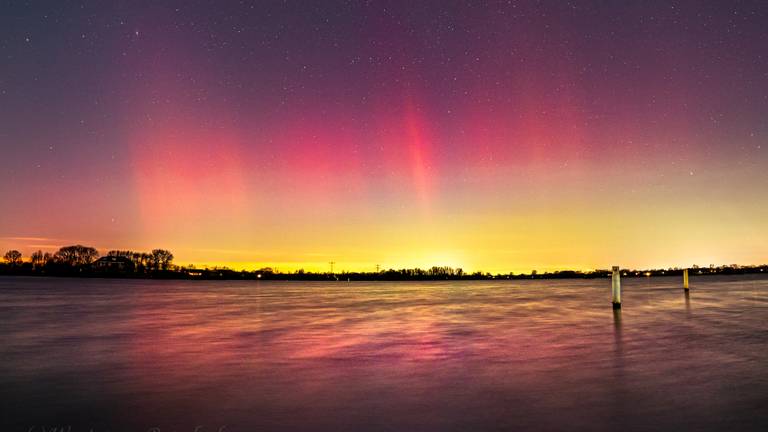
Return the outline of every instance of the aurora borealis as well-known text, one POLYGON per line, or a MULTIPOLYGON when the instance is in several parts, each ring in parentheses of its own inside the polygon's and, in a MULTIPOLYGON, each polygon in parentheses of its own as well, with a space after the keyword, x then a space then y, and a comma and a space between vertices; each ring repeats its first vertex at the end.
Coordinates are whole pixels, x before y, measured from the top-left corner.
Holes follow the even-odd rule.
POLYGON ((226 265, 236 268, 325 269, 331 260, 339 270, 445 265, 492 272, 624 267, 655 267, 768 262, 768 9, 766 2, 600 2, 306 1, 226 2, 204 1, 35 2, 2 2, 0 30, 0 249, 17 248, 25 254, 75 243, 91 244, 101 250, 170 248, 179 264, 226 265))

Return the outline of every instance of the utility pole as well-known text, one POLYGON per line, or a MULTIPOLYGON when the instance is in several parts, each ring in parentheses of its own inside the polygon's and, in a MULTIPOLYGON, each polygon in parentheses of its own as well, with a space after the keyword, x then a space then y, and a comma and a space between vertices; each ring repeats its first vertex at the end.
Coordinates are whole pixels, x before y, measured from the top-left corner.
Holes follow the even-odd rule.
POLYGON ((378 264, 376 264, 376 273, 380 273, 380 265, 378 264))
POLYGON ((335 262, 334 261, 330 261, 329 263, 330 267, 330 273, 333 274, 334 274, 334 266, 335 262))

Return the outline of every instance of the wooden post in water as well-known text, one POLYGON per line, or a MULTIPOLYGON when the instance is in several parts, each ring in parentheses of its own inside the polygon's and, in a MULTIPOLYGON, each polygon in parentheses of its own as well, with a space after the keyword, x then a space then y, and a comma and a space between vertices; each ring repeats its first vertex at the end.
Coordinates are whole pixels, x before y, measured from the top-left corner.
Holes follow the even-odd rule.
POLYGON ((684 269, 683 272, 683 286, 684 290, 688 291, 689 289, 689 278, 688 269, 684 269))
POLYGON ((613 266, 612 271, 612 304, 614 309, 621 309, 621 298, 620 275, 620 271, 619 266, 613 266))

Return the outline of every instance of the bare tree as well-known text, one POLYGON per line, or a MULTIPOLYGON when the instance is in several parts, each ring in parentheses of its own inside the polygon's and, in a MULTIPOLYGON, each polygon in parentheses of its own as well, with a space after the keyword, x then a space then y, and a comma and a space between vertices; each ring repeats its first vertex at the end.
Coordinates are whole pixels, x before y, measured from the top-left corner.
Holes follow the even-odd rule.
POLYGON ((7 262, 12 266, 15 266, 21 264, 22 260, 22 255, 19 251, 15 250, 11 250, 7 252, 6 252, 3 258, 7 262))
POLYGON ((151 252, 150 257, 151 262, 154 269, 159 270, 168 270, 174 257, 172 253, 168 250, 160 249, 156 249, 151 252))
POLYGON ((151 257, 150 254, 144 253, 142 252, 139 256, 139 261, 141 268, 142 272, 146 272, 146 269, 150 268, 151 261, 151 257))
POLYGON ((98 251, 94 248, 80 245, 76 245, 72 246, 61 247, 58 252, 55 254, 54 259, 58 262, 72 266, 77 266, 90 264, 99 257, 98 251))
POLYGON ((37 251, 32 253, 30 257, 33 268, 37 268, 46 264, 47 263, 46 256, 50 256, 49 254, 45 253, 45 254, 40 250, 37 251))

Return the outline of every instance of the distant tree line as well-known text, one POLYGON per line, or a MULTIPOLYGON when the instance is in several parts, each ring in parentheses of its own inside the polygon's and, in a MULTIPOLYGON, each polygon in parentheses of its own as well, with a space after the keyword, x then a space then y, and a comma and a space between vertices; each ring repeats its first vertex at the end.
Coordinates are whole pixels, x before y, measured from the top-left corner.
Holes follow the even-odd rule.
MULTIPOLYGON (((225 268, 198 269, 182 267, 178 269, 180 278, 199 279, 283 280, 320 281, 406 281, 421 280, 425 281, 448 280, 519 280, 542 279, 583 279, 606 278, 611 277, 611 270, 595 270, 587 272, 568 270, 540 273, 533 271, 527 274, 495 274, 479 272, 468 273, 459 268, 443 267, 435 267, 428 269, 413 268, 407 269, 391 269, 374 272, 311 272, 300 269, 290 272, 279 272, 271 268, 264 268, 253 271, 237 271, 225 268)), ((768 274, 768 265, 761 266, 725 266, 703 269, 693 268, 692 275, 768 274)), ((622 270, 622 276, 631 278, 669 276, 682 276, 683 269, 671 268, 669 269, 639 270, 622 270)))
MULTIPOLYGON (((35 269, 46 266, 53 265, 65 265, 73 267, 86 265, 90 264, 100 256, 96 248, 79 245, 61 247, 55 254, 52 254, 39 250, 31 254, 29 263, 35 269)), ((22 254, 17 250, 10 250, 4 254, 4 259, 9 266, 14 267, 22 266, 24 264, 22 254)))
POLYGON ((171 270, 174 257, 172 253, 168 250, 160 249, 154 249, 149 253, 126 250, 112 250, 107 253, 107 256, 120 257, 130 260, 134 265, 137 272, 144 272, 150 270, 171 270))
MULTIPOLYGON (((139 252, 128 250, 111 250, 102 258, 94 247, 79 245, 64 246, 53 254, 39 250, 31 254, 26 262, 19 250, 9 250, 3 256, 3 261, 0 265, 0 274, 53 275, 170 278, 185 279, 238 279, 271 280, 338 281, 367 281, 448 280, 531 279, 547 279, 600 278, 610 277, 611 270, 595 270, 586 272, 570 270, 538 273, 534 270, 528 274, 495 274, 479 272, 466 273, 463 269, 446 266, 434 266, 428 269, 415 268, 391 269, 372 272, 312 272, 301 269, 285 273, 268 267, 253 271, 237 271, 226 268, 210 268, 180 267, 173 264, 174 255, 167 249, 155 249, 150 252, 139 252)), ((691 275, 768 274, 768 265, 756 266, 741 266, 733 264, 728 266, 690 267, 691 275)), ((682 275, 683 269, 679 268, 645 270, 621 269, 622 277, 649 277, 682 275)))
POLYGON ((162 249, 155 249, 148 253, 131 251, 111 250, 104 256, 109 257, 117 257, 121 259, 120 263, 127 262, 131 265, 118 267, 110 260, 106 260, 102 266, 97 265, 100 257, 99 252, 94 247, 79 245, 63 246, 53 254, 39 250, 32 253, 28 261, 24 261, 21 253, 17 250, 10 250, 3 255, 4 265, 0 268, 4 273, 27 274, 71 274, 110 273, 119 268, 122 273, 128 272, 132 273, 147 274, 153 272, 169 272, 177 269, 173 264, 174 255, 168 250, 162 249))

